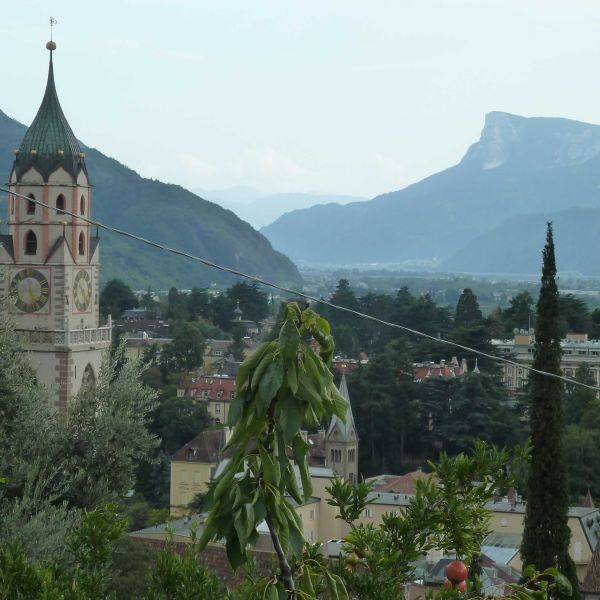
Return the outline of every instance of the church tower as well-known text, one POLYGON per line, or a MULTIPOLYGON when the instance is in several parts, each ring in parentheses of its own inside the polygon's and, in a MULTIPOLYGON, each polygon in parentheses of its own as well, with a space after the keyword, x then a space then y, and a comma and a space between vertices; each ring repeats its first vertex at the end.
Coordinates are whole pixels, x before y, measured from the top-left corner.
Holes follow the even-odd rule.
POLYGON ((344 373, 338 390, 348 403, 348 408, 345 424, 334 414, 326 434, 325 439, 326 465, 331 468, 340 476, 353 483, 357 483, 358 467, 358 437, 355 426, 346 379, 344 373))
POLYGON ((91 219, 92 191, 83 153, 61 109, 55 86, 53 68, 53 52, 57 45, 51 41, 46 46, 50 53, 48 79, 43 100, 36 116, 15 153, 15 159, 9 178, 7 234, 0 236, 0 298, 9 300, 0 305, 3 309, 8 308, 24 347, 29 351, 39 382, 52 387, 56 408, 66 414, 69 400, 85 385, 93 385, 99 371, 103 351, 110 346, 111 332, 110 323, 105 327, 99 327, 99 239, 92 235, 91 225, 82 218, 91 219))

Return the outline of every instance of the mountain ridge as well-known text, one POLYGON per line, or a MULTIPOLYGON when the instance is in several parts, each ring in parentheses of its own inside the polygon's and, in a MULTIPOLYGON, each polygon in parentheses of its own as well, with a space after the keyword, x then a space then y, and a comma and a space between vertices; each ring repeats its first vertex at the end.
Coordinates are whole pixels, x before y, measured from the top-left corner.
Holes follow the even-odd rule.
POLYGON ((524 117, 496 111, 488 114, 479 140, 470 146, 458 163, 397 191, 386 193, 366 202, 319 210, 307 209, 286 214, 262 231, 275 247, 295 260, 310 263, 327 262, 341 264, 377 262, 427 261, 441 264, 475 238, 519 214, 542 212, 549 213, 575 206, 600 208, 600 126, 565 119, 546 117, 524 117), (326 236, 321 229, 319 237, 304 228, 309 222, 330 223, 326 236))
MULTIPOLYGON (((180 186, 142 177, 132 169, 95 149, 84 145, 86 150, 86 161, 92 184, 93 218, 107 225, 111 225, 238 270, 281 284, 300 285, 302 280, 297 268, 285 255, 272 249, 267 239, 231 212, 194 194, 180 186)), ((214 283, 226 285, 235 278, 186 259, 104 231, 101 245, 102 263, 101 274, 103 281, 117 276, 138 289, 151 285, 154 289, 203 287, 214 283)), ((27 128, 0 110, 0 168, 8 177, 14 156, 13 151, 19 144, 27 128)), ((0 212, 6 212, 5 197, 0 202, 0 212)))

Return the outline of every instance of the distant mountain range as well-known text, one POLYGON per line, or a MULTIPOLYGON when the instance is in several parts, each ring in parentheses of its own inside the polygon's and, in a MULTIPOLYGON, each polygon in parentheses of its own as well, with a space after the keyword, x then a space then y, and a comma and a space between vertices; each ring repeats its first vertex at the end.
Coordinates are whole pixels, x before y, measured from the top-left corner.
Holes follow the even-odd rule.
POLYGON ((401 190, 379 196, 369 201, 315 207, 291 212, 261 230, 276 248, 298 261, 342 264, 408 262, 436 264, 441 269, 452 271, 529 272, 539 272, 546 220, 555 221, 558 268, 600 275, 600 267, 590 258, 600 252, 600 238, 597 227, 600 222, 600 126, 559 118, 528 118, 500 112, 487 114, 480 140, 471 146, 460 163, 401 190))
MULTIPOLYGON (((197 196, 182 187, 143 178, 132 170, 92 148, 86 148, 86 161, 93 186, 93 217, 103 223, 123 229, 205 258, 211 261, 276 282, 296 286, 301 284, 301 277, 295 265, 284 255, 273 250, 267 239, 230 211, 197 196)), ((167 289, 172 286, 188 288, 232 281, 230 276, 181 257, 166 253, 137 242, 101 231, 101 274, 103 281, 117 276, 138 290, 151 286, 154 290, 167 289)), ((14 156, 14 149, 18 147, 27 128, 0 111, 0 171, 7 181, 14 156)), ((5 196, 0 194, 0 219, 6 214, 5 196)))
POLYGON ((319 205, 332 203, 341 204, 347 204, 351 202, 363 201, 367 199, 362 197, 332 194, 298 193, 283 193, 263 195, 249 187, 236 187, 223 190, 215 190, 193 189, 195 193, 232 211, 239 217, 258 229, 271 223, 287 212, 319 205))

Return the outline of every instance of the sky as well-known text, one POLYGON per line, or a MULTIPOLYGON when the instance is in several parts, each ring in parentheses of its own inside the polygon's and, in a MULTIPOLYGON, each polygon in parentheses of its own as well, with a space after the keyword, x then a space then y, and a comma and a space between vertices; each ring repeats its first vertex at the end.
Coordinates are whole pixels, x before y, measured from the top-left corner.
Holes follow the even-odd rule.
POLYGON ((53 35, 58 47, 54 55, 55 76, 62 107, 78 139, 149 177, 207 191, 245 185, 264 193, 289 192, 339 193, 371 197, 400 188, 459 162, 470 144, 478 140, 486 113, 497 109, 526 116, 558 116, 600 124, 600 3, 593 0, 301 0, 106 0, 102 2, 22 0, 4 4, 0 24, 0 110, 28 125, 32 121, 41 100, 46 81, 50 14, 58 20, 53 35))

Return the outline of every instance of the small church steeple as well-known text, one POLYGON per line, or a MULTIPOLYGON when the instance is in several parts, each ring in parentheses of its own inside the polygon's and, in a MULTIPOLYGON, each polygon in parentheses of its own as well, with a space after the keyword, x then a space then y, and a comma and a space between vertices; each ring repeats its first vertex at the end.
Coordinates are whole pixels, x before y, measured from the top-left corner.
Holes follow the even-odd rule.
POLYGON ((50 53, 48 77, 45 92, 40 107, 34 120, 25 135, 19 147, 15 152, 15 159, 13 169, 17 182, 32 166, 42 177, 46 183, 52 173, 61 167, 75 180, 82 170, 87 174, 83 153, 77 140, 61 108, 55 85, 53 66, 53 53, 56 48, 56 42, 50 41, 46 46, 50 53))
POLYGON ((92 190, 88 177, 83 152, 61 109, 54 80, 53 59, 56 43, 52 40, 45 45, 50 54, 48 76, 45 92, 37 114, 18 148, 10 176, 7 209, 7 231, 0 242, 0 269, 8 275, 0 280, 0 300, 9 298, 11 302, 0 302, 0 310, 9 310, 19 333, 23 348, 30 353, 32 364, 37 370, 38 380, 51 388, 54 407, 66 415, 70 399, 84 386, 91 385, 100 369, 103 351, 110 346, 111 327, 99 325, 99 239, 91 238, 92 190))
POLYGON ((325 437, 325 445, 327 466, 331 467, 337 474, 354 483, 357 481, 358 469, 358 440, 345 374, 343 374, 339 389, 340 395, 347 401, 347 411, 345 424, 336 414, 332 418, 325 437))

